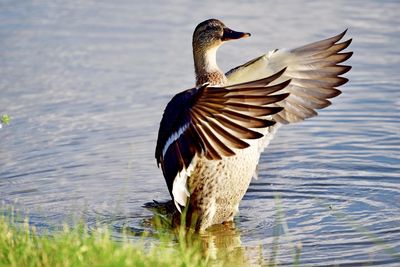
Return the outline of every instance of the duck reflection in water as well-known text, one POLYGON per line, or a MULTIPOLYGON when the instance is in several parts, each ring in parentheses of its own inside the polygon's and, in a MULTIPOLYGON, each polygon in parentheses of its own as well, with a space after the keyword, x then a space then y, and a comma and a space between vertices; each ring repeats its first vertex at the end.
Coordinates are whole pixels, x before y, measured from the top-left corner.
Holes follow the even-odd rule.
MULTIPOLYGON (((174 235, 178 236, 183 233, 185 237, 185 242, 197 244, 201 246, 201 249, 205 257, 213 261, 217 262, 221 260, 231 266, 247 266, 251 263, 258 263, 263 261, 261 250, 260 246, 254 247, 246 247, 242 246, 240 229, 236 228, 233 221, 223 223, 211 226, 205 231, 193 231, 194 227, 182 227, 182 223, 175 220, 181 220, 181 216, 176 216, 176 210, 172 201, 162 203, 155 201, 153 202, 147 203, 143 206, 152 211, 154 215, 152 217, 150 221, 146 221, 146 227, 150 227, 158 231, 171 231, 174 235)), ((178 237, 178 242, 181 242, 178 237)), ((185 211, 182 213, 186 215, 185 211)))
MULTIPOLYGON (((236 227, 234 222, 232 221, 214 225, 208 228, 204 231, 195 231, 193 227, 182 227, 186 220, 177 216, 173 216, 176 210, 172 201, 162 202, 155 201, 147 203, 143 206, 152 211, 153 215, 150 220, 145 220, 145 228, 152 229, 151 231, 162 232, 169 232, 176 236, 176 241, 190 244, 200 245, 204 257, 208 258, 215 262, 222 261, 228 266, 254 266, 275 265, 277 260, 278 250, 284 249, 286 252, 289 245, 290 253, 294 252, 293 259, 296 260, 300 256, 301 248, 299 248, 300 243, 294 243, 292 239, 287 240, 289 231, 286 221, 283 215, 282 205, 279 198, 276 196, 274 204, 276 208, 268 220, 269 227, 263 227, 264 238, 269 239, 268 246, 258 245, 243 245, 241 239, 242 233, 240 227, 236 227), (182 219, 182 224, 174 220, 182 219), (179 236, 183 236, 184 240, 180 240, 179 236), (286 240, 279 240, 282 238, 286 240)), ((182 215, 187 216, 184 210, 182 215)), ((241 220, 239 216, 237 220, 241 220)), ((261 222, 257 221, 257 225, 261 222)))

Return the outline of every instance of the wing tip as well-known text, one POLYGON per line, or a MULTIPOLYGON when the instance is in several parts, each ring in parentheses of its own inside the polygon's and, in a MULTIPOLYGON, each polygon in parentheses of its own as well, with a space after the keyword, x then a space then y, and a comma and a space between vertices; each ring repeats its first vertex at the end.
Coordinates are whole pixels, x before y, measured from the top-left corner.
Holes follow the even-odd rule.
POLYGON ((283 86, 284 89, 286 87, 291 83, 292 79, 289 79, 281 83, 283 86))
POLYGON ((336 36, 338 38, 336 42, 342 39, 346 34, 349 28, 346 28, 345 30, 336 36))
POLYGON ((342 94, 342 91, 338 89, 334 88, 331 89, 332 93, 328 94, 330 95, 325 96, 325 99, 331 99, 336 97, 342 94))
POLYGON ((278 92, 283 89, 285 88, 291 83, 292 79, 288 79, 280 83, 270 86, 266 87, 266 88, 270 89, 270 94, 277 92, 278 92))
POLYGON ((281 69, 281 70, 276 73, 276 74, 280 74, 279 75, 278 77, 279 77, 286 71, 288 67, 286 65, 285 67, 281 69))
POLYGON ((347 56, 345 60, 349 59, 353 54, 355 52, 351 51, 350 52, 346 52, 347 56))
POLYGON ((323 104, 321 104, 321 106, 316 109, 323 109, 331 105, 332 103, 332 102, 326 99, 325 99, 323 104))
POLYGON ((351 56, 352 58, 353 52, 354 51, 351 51, 342 53, 335 54, 341 57, 337 59, 336 64, 339 63, 341 63, 348 60, 351 56))
POLYGON ((273 109, 273 114, 275 114, 280 113, 283 109, 284 111, 284 107, 279 106, 277 107, 270 108, 273 109))
POLYGON ((336 65, 342 69, 336 74, 338 75, 342 75, 348 72, 352 69, 352 66, 348 65, 336 65))
POLYGON ((279 97, 277 101, 275 103, 279 102, 287 98, 290 94, 291 93, 281 93, 283 94, 275 95, 279 97))
POLYGON ((333 87, 336 87, 341 86, 348 82, 349 80, 348 78, 344 77, 337 77, 338 80, 336 84, 335 83, 333 87))

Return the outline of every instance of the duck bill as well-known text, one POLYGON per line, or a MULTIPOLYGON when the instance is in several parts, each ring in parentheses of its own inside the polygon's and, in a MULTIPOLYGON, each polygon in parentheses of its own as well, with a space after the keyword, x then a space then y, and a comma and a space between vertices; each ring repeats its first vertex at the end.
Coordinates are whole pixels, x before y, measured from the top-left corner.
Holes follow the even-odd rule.
POLYGON ((250 33, 240 32, 234 31, 228 28, 224 28, 223 36, 222 37, 222 41, 225 41, 239 39, 249 37, 252 35, 250 33))

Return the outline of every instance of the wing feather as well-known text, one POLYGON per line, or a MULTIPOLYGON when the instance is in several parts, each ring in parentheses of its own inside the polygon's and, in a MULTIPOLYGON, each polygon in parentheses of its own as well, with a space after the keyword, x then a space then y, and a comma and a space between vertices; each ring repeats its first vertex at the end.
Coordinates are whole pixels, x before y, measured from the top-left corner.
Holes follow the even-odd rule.
POLYGON ((161 121, 155 156, 163 171, 170 193, 174 200, 178 210, 185 205, 188 192, 186 185, 186 180, 192 170, 196 155, 203 155, 210 160, 217 160, 235 155, 235 150, 247 148, 249 144, 245 141, 263 137, 262 133, 253 129, 268 128, 276 122, 267 118, 282 111, 282 107, 272 106, 288 97, 288 93, 278 93, 290 84, 290 80, 284 80, 269 87, 269 84, 279 78, 286 71, 282 69, 271 76, 253 81, 227 87, 212 87, 207 84, 178 93, 168 104, 161 121))
POLYGON ((348 72, 352 67, 339 64, 349 59, 352 56, 353 52, 343 52, 351 43, 352 39, 341 41, 348 30, 330 38, 309 44, 290 50, 274 50, 233 69, 226 74, 228 80, 228 84, 235 84, 258 79, 275 73, 283 68, 287 68, 285 72, 270 83, 270 87, 284 80, 291 80, 290 84, 278 93, 289 93, 290 95, 283 100, 270 105, 285 108, 282 112, 273 115, 272 119, 283 124, 300 121, 317 115, 316 109, 324 108, 332 104, 328 99, 338 96, 341 92, 336 88, 346 83, 349 79, 339 76, 348 72))
POLYGON ((243 149, 249 146, 247 140, 256 139, 264 136, 258 129, 266 128, 272 126, 277 122, 283 124, 301 121, 317 115, 316 109, 324 108, 332 104, 328 99, 338 96, 341 92, 335 88, 344 84, 349 80, 341 76, 350 70, 351 66, 339 64, 352 57, 352 52, 343 52, 350 44, 352 39, 341 41, 347 30, 342 33, 327 39, 316 42, 290 50, 274 50, 233 69, 226 74, 228 82, 224 87, 214 87, 207 84, 178 93, 168 104, 161 120, 155 155, 158 163, 162 168, 169 190, 178 210, 186 204, 186 199, 189 194, 186 184, 186 180, 195 164, 195 158, 202 155, 211 160, 216 160, 235 155, 235 149, 243 149))

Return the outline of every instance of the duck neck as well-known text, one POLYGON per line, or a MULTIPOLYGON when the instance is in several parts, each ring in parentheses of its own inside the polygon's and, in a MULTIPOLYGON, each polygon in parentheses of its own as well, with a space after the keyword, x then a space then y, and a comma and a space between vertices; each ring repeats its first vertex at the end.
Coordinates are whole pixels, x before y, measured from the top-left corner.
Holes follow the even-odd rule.
POLYGON ((226 83, 226 78, 223 72, 221 71, 216 62, 216 52, 219 46, 214 46, 216 47, 203 51, 193 48, 194 61, 195 67, 196 81, 196 85, 200 85, 207 82, 211 85, 222 85, 226 83))

